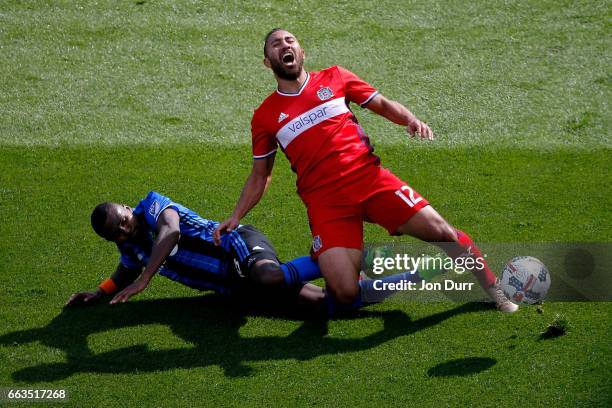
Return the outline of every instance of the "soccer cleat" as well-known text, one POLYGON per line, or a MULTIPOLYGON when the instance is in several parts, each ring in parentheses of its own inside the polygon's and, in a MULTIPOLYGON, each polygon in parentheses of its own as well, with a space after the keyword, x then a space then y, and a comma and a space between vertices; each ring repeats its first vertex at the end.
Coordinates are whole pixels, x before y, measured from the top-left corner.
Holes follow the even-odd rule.
POLYGON ((496 307, 499 311, 507 313, 511 313, 516 312, 519 308, 519 306, 511 302, 505 295, 502 290, 498 279, 495 283, 496 284, 485 290, 490 297, 495 303, 496 307))

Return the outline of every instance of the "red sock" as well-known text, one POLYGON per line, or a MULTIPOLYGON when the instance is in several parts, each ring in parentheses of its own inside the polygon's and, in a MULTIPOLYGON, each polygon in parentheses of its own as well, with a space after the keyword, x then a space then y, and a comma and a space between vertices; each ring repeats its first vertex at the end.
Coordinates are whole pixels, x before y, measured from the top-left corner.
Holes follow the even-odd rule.
POLYGON ((485 267, 482 268, 475 268, 471 270, 479 282, 482 287, 486 289, 494 285, 496 281, 496 277, 489 267, 479 249, 472 240, 465 232, 455 229, 461 249, 461 253, 458 253, 458 249, 453 249, 447 250, 448 255, 454 258, 459 256, 469 251, 475 258, 480 258, 485 267))

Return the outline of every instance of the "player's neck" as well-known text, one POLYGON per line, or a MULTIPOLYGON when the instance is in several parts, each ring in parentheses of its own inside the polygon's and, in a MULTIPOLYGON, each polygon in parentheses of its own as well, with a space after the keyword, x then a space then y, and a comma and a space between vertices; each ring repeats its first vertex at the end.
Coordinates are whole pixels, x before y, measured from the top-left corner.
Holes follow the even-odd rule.
POLYGON ((293 94, 298 93, 307 79, 308 75, 305 70, 302 70, 299 76, 294 80, 288 80, 276 77, 277 83, 277 88, 279 92, 289 94, 293 94))

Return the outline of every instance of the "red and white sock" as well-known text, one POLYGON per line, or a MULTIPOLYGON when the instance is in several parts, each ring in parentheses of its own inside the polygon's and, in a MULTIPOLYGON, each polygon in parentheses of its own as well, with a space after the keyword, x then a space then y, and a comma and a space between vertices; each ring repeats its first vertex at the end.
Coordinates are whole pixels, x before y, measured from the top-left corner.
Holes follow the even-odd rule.
POLYGON ((475 258, 480 258, 484 266, 482 269, 477 267, 470 270, 475 276, 484 289, 488 289, 496 283, 496 277, 487 264, 485 259, 479 249, 470 237, 465 232, 455 229, 460 247, 449 248, 445 250, 449 256, 453 258, 461 257, 470 254, 475 258))

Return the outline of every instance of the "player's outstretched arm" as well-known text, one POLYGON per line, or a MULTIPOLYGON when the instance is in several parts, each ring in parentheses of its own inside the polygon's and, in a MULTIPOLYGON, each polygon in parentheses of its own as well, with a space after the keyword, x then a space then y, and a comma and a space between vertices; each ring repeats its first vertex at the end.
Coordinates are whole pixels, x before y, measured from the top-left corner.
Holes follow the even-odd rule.
POLYGON ((143 291, 148 285, 151 279, 166 259, 180 239, 179 218, 178 212, 172 208, 166 208, 159 216, 157 222, 157 237, 154 243, 149 261, 140 276, 131 284, 121 291, 111 300, 111 304, 122 302, 126 302, 129 298, 143 291))
POLYGON ((405 126, 408 133, 412 136, 419 136, 424 139, 433 140, 434 134, 427 124, 421 121, 410 111, 404 106, 398 102, 387 99, 382 95, 378 93, 366 106, 367 108, 376 113, 384 117, 390 121, 399 125, 405 126))
POLYGON ((94 292, 80 292, 72 294, 63 307, 83 306, 96 303, 103 298, 114 294, 132 283, 139 275, 142 270, 127 268, 121 263, 119 263, 115 271, 110 278, 102 282, 94 292))
POLYGON ((258 203, 270 184, 271 180, 271 175, 274 163, 275 156, 273 155, 260 159, 255 159, 253 162, 252 170, 243 187, 240 197, 230 218, 221 223, 213 233, 213 238, 216 245, 220 244, 221 235, 230 232, 238 226, 242 218, 258 203))

